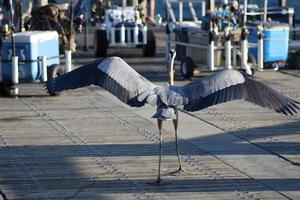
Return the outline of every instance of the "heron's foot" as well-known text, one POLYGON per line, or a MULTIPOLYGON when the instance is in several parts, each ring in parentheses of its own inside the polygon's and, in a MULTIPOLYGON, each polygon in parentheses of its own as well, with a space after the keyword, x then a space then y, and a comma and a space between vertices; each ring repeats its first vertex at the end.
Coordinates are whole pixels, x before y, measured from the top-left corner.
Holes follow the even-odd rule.
POLYGON ((189 171, 180 166, 179 169, 178 169, 175 171, 167 173, 170 175, 179 175, 180 176, 182 172, 189 173, 187 174, 191 174, 193 173, 189 171))
POLYGON ((154 186, 160 186, 162 182, 161 178, 159 176, 155 182, 150 182, 146 184, 148 184, 154 186))
POLYGON ((160 178, 156 178, 158 179, 154 182, 152 182, 146 183, 152 186, 163 186, 173 184, 170 182, 162 181, 162 179, 160 178))

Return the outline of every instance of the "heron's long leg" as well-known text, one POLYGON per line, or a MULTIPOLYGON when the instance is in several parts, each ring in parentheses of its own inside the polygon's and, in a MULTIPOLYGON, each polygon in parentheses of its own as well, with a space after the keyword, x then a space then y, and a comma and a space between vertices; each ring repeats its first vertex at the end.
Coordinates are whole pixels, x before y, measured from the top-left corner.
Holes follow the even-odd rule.
POLYGON ((157 119, 157 121, 159 132, 159 159, 158 170, 158 174, 157 179, 155 183, 160 184, 161 180, 160 174, 161 166, 162 149, 162 135, 161 131, 162 129, 162 125, 163 121, 159 119, 157 119))
POLYGON ((188 172, 188 171, 183 168, 181 162, 179 150, 179 144, 177 132, 178 128, 178 112, 176 109, 176 119, 173 120, 173 123, 175 131, 175 136, 176 150, 179 167, 178 170, 175 171, 170 173, 171 174, 179 173, 180 175, 181 171, 188 172))

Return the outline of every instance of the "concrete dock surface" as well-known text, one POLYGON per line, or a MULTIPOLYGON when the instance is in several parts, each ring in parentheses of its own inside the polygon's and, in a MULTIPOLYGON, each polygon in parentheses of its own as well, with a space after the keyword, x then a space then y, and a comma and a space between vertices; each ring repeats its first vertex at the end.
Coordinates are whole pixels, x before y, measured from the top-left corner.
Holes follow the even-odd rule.
MULTIPOLYGON (((148 184, 156 180, 158 163, 158 133, 156 121, 150 118, 156 108, 149 106, 138 108, 132 108, 124 104, 106 91, 98 87, 94 86, 64 92, 59 96, 51 97, 45 93, 41 83, 25 83, 19 85, 20 93, 18 98, 0 98, 0 190, 4 192, 8 199, 138 199, 226 199, 230 200, 237 199, 271 200, 278 199, 300 199, 300 114, 293 117, 287 117, 249 103, 238 101, 218 105, 198 112, 188 113, 181 110, 179 114, 179 124, 180 150, 184 168, 190 171, 177 177, 167 173, 177 169, 177 163, 172 122, 163 123, 163 131, 162 186, 155 186, 148 184)), ((164 44, 161 40, 155 58, 142 58, 141 49, 109 49, 109 56, 120 56, 141 74, 157 84, 167 84, 168 77, 164 55, 164 44)), ((267 71, 255 73, 255 78, 262 81, 284 94, 300 102, 300 71, 267 71)), ((86 52, 78 51, 74 56, 73 64, 77 66, 94 60, 93 50, 86 52)), ((177 64, 175 85, 182 85, 191 81, 181 80, 177 64)), ((197 76, 193 80, 201 77, 197 76)))

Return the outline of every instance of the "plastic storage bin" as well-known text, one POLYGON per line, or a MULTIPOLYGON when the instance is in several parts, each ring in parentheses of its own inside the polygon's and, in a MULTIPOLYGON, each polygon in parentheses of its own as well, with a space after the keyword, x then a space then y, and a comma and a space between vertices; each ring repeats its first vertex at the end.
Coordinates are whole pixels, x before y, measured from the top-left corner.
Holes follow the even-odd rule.
MULTIPOLYGON (((16 33, 14 38, 15 42, 16 52, 16 56, 18 56, 19 66, 19 79, 21 80, 32 81, 40 78, 42 74, 42 64, 39 57, 47 56, 47 65, 50 66, 55 64, 59 64, 59 46, 58 35, 56 31, 33 31, 31 32, 24 32, 16 33)), ((3 41, 2 64, 2 75, 4 80, 11 80, 12 74, 11 62, 12 52, 12 46, 11 39, 10 37, 3 41)))
MULTIPOLYGON (((289 28, 288 24, 285 24, 277 22, 269 22, 264 24, 264 28, 263 32, 264 38, 264 45, 263 49, 264 63, 270 62, 281 61, 286 61, 288 55, 289 37, 289 28)), ((252 28, 249 30, 249 34, 248 41, 252 43, 256 43, 257 45, 257 32, 256 28, 252 28)), ((250 48, 248 52, 256 57, 257 57, 257 48, 250 48)))

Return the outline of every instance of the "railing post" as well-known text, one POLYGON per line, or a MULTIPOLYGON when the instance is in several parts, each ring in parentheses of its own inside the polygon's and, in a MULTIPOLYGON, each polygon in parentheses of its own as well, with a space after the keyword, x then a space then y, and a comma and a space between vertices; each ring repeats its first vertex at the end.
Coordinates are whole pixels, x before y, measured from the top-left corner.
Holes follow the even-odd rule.
POLYGON ((18 56, 12 56, 12 82, 13 84, 17 84, 19 83, 19 79, 18 64, 18 56))
POLYGON ((209 43, 208 50, 207 54, 208 66, 211 71, 214 71, 215 68, 214 63, 214 34, 211 30, 209 33, 209 43))
POLYGON ((229 30, 225 30, 225 65, 226 69, 231 69, 232 67, 231 61, 232 57, 231 50, 232 52, 231 41, 231 34, 229 30))
POLYGON ((110 37, 111 35, 110 41, 111 45, 115 45, 115 28, 112 26, 110 30, 111 32, 110 37))
POLYGON ((124 24, 122 24, 120 30, 120 36, 121 34, 120 39, 121 45, 125 45, 125 28, 124 24))
POLYGON ((72 69, 71 53, 71 51, 66 50, 65 53, 65 71, 66 73, 71 71, 72 69))
POLYGON ((241 68, 245 70, 247 74, 252 75, 252 73, 250 65, 248 63, 248 32, 246 26, 243 26, 242 30, 241 39, 241 68))
POLYGON ((259 25, 257 30, 258 30, 257 34, 258 48, 257 46, 258 50, 258 66, 260 70, 263 70, 264 67, 263 62, 263 52, 264 54, 263 49, 263 35, 262 28, 264 28, 260 25, 259 25))
POLYGON ((11 89, 11 95, 18 95, 18 89, 17 85, 19 82, 19 78, 18 63, 18 56, 12 56, 12 81, 13 85, 11 89))
POLYGON ((47 80, 47 56, 42 56, 42 82, 46 82, 47 80))
POLYGON ((147 26, 143 26, 143 30, 142 28, 143 32, 143 44, 147 44, 147 26))

